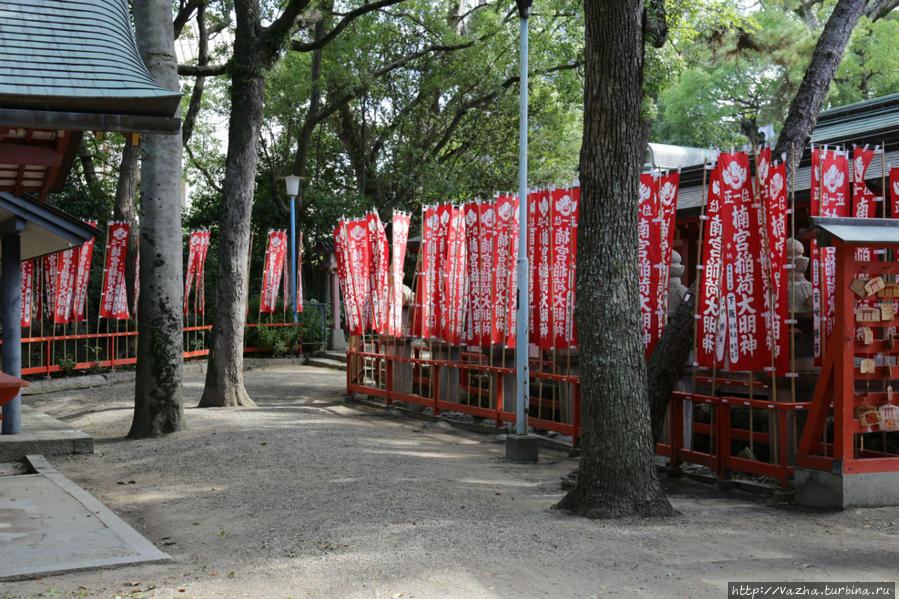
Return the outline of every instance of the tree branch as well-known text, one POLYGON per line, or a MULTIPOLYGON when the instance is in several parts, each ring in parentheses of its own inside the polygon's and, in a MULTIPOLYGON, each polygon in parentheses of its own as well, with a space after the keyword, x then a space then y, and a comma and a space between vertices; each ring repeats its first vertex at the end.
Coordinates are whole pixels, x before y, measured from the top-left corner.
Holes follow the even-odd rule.
POLYGON ((379 0, 376 2, 366 4, 348 13, 330 32, 326 34, 320 39, 305 43, 295 40, 291 41, 291 49, 300 52, 308 52, 325 46, 338 35, 355 19, 363 15, 386 6, 397 4, 405 0, 379 0))
POLYGON ((189 0, 182 5, 173 21, 174 35, 175 39, 179 38, 185 25, 190 21, 194 11, 198 9, 201 5, 205 4, 205 0, 189 0))
POLYGON ((875 21, 888 15, 899 4, 899 0, 871 0, 871 2, 865 9, 864 15, 872 21, 875 21))
MULTIPOLYGON (((201 105, 205 81, 205 76, 197 76, 195 82, 187 112, 183 118, 182 129, 182 144, 186 146, 192 134, 201 105)), ((198 49, 198 66, 205 66, 208 62, 208 32, 205 21, 205 3, 201 3, 197 10, 197 20, 199 32, 198 49)))
POLYGON ((226 63, 218 65, 178 65, 178 74, 185 76, 215 76, 227 74, 230 67, 230 61, 226 63))
POLYGON ((207 182, 213 189, 219 193, 222 193, 222 188, 215 180, 215 179, 205 166, 196 160, 189 145, 184 145, 184 149, 188 156, 192 165, 203 175, 207 182))

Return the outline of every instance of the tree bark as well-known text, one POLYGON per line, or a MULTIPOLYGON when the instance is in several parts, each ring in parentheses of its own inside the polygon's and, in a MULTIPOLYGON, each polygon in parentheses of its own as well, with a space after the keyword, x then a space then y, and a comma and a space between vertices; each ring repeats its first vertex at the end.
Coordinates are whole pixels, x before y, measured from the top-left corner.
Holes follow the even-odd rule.
POLYGON ((235 0, 236 25, 234 51, 231 63, 231 105, 226 172, 222 190, 219 255, 215 313, 206 381, 199 407, 230 407, 255 405, 247 393, 243 381, 243 347, 248 289, 247 255, 249 250, 251 217, 258 155, 257 151, 263 115, 265 72, 275 60, 293 29, 297 14, 308 4, 308 0, 291 0, 278 18, 268 27, 261 27, 258 0, 235 0))
POLYGON ((675 514, 664 494, 656 474, 640 322, 637 265, 637 184, 646 146, 642 133, 643 6, 643 1, 585 0, 585 89, 583 142, 580 159, 581 203, 578 243, 580 256, 576 278, 578 306, 590 308, 576 311, 580 345, 583 437, 577 484, 558 506, 594 519, 629 515, 668 516, 675 514))
POLYGON ((792 149, 798 162, 816 124, 819 112, 824 102, 850 36, 864 10, 868 0, 838 0, 819 38, 803 80, 792 102, 785 122, 772 155, 779 158, 782 154, 787 154, 787 180, 791 181, 792 164, 789 156, 792 149))
MULTIPOLYGON (((182 245, 180 192, 182 147, 180 135, 145 135, 143 139, 142 177, 140 211, 142 230, 140 239, 142 292, 139 301, 140 310, 134 417, 128 437, 137 438, 163 435, 183 428, 183 414, 181 384, 183 355, 182 320, 183 293, 182 280, 182 245)), ((139 51, 152 76, 162 87, 177 91, 179 87, 172 24, 172 4, 170 0, 135 0, 133 4, 134 18, 139 51)))
POLYGON ((139 166, 140 146, 131 144, 130 136, 126 136, 126 141, 122 151, 114 202, 114 220, 123 221, 129 224, 131 233, 128 240, 126 257, 125 278, 128 310, 134 309, 134 289, 136 274, 136 257, 138 253, 138 242, 140 233, 135 196, 137 189, 138 170, 139 166))

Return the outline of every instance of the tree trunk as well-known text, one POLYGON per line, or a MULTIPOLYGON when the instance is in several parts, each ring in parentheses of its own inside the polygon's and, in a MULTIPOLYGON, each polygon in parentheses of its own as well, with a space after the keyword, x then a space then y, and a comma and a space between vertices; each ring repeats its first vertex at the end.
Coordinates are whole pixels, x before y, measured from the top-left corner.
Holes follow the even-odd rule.
POLYGON ((814 128, 821 108, 829 90, 831 83, 851 34, 866 5, 869 0, 838 0, 820 36, 802 82, 791 104, 788 115, 780 134, 772 155, 777 158, 786 152, 787 180, 792 181, 791 173, 792 167, 790 156, 791 150, 798 162, 814 128))
MULTIPOLYGON (((180 191, 182 147, 180 135, 145 135, 143 141, 141 219, 142 229, 140 244, 142 253, 140 311, 134 416, 129 437, 136 438, 163 435, 180 429, 184 425, 181 388, 183 355, 182 320, 183 293, 182 280, 182 244, 180 191)), ((139 51, 152 76, 161 86, 171 90, 179 89, 172 25, 172 3, 168 0, 135 0, 133 4, 134 18, 139 51)))
POLYGON ((578 237, 579 261, 576 278, 578 305, 589 309, 576 311, 580 347, 583 439, 577 484, 558 506, 591 518, 617 517, 632 514, 648 516, 669 516, 675 514, 663 493, 655 469, 640 321, 637 264, 637 185, 645 148, 642 132, 643 5, 642 1, 585 0, 585 84, 584 131, 580 162, 582 197, 578 237))
POLYGON ((139 145, 132 145, 130 136, 126 136, 126 141, 122 151, 121 163, 119 169, 114 204, 114 220, 124 221, 130 225, 131 232, 128 241, 126 257, 125 279, 127 298, 127 304, 130 310, 134 308, 134 286, 136 274, 136 258, 138 250, 138 241, 140 233, 135 198, 137 187, 139 160, 141 149, 139 145))
POLYGON ((220 236, 215 314, 212 332, 212 348, 209 359, 205 387, 199 407, 230 407, 255 405, 245 390, 243 379, 243 350, 249 275, 247 261, 250 239, 250 229, 257 160, 258 141, 263 117, 264 77, 255 63, 254 34, 244 29, 255 21, 254 2, 243 2, 243 15, 238 14, 238 27, 233 61, 229 137, 219 225, 220 236))

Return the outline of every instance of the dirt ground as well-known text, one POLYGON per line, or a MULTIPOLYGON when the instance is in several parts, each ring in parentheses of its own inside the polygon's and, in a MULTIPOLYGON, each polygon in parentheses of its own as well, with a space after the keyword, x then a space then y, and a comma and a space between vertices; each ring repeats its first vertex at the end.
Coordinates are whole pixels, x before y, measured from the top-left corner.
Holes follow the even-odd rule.
POLYGON ((684 479, 664 481, 680 517, 669 520, 589 521, 551 509, 562 495, 558 480, 577 465, 565 453, 542 450, 539 465, 515 465, 504 462, 504 446, 487 436, 447 429, 343 400, 343 373, 309 367, 287 367, 247 372, 247 388, 260 407, 253 409, 196 409, 204 378, 190 375, 184 382, 188 430, 160 439, 133 441, 122 439, 130 426, 132 384, 25 397, 26 402, 97 437, 94 455, 50 458, 57 469, 89 491, 175 559, 172 563, 83 572, 0 585, 0 598, 15 597, 380 598, 633 597, 726 597, 727 581, 895 581, 899 572, 899 508, 861 509, 823 513, 774 504, 739 490, 724 492, 684 479))

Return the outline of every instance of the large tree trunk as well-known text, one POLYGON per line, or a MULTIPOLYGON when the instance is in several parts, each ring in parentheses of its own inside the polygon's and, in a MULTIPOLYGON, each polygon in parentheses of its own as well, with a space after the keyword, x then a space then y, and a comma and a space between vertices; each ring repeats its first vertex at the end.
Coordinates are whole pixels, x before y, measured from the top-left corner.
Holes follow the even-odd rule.
POLYGON ((851 34, 865 8, 868 0, 838 0, 820 36, 802 82, 791 104, 788 115, 773 152, 773 157, 780 157, 783 153, 787 153, 787 180, 792 181, 790 153, 792 151, 798 161, 817 121, 817 117, 829 90, 831 83, 851 34))
MULTIPOLYGON (((182 149, 180 135, 145 135, 143 141, 141 219, 142 229, 140 241, 142 259, 138 357, 135 390, 135 411, 129 438, 159 436, 183 428, 183 414, 181 384, 183 355, 182 320, 183 293, 182 280, 182 243, 180 190, 182 149)), ((133 8, 139 51, 152 76, 162 87, 177 91, 179 87, 172 26, 172 3, 168 0, 134 0, 133 8)))
POLYGON ((585 0, 585 86, 584 131, 580 162, 582 197, 578 237, 579 257, 576 285, 578 305, 589 309, 576 311, 581 361, 582 419, 583 430, 582 449, 577 484, 558 506, 592 518, 615 517, 626 515, 668 516, 674 513, 662 490, 655 469, 640 321, 637 264, 637 184, 645 150, 642 132, 643 5, 642 1, 585 0))
POLYGON ((114 203, 114 220, 124 221, 130 225, 131 233, 128 240, 126 258, 125 279, 127 298, 127 304, 130 310, 134 308, 134 286, 136 275, 136 258, 138 250, 139 226, 135 196, 137 188, 139 161, 141 149, 139 145, 133 145, 130 136, 126 136, 126 142, 123 148, 119 170, 114 203))
POLYGON ((255 62, 255 34, 250 30, 259 13, 255 1, 236 4, 238 11, 236 42, 233 61, 229 139, 219 225, 220 236, 215 314, 212 332, 212 350, 210 354, 205 385, 200 407, 255 406, 245 389, 243 379, 243 348, 248 286, 247 256, 249 251, 251 219, 257 160, 257 149, 263 114, 264 92, 264 78, 255 62))

